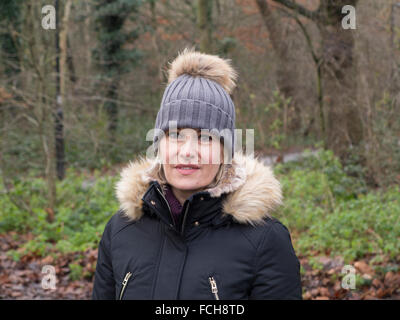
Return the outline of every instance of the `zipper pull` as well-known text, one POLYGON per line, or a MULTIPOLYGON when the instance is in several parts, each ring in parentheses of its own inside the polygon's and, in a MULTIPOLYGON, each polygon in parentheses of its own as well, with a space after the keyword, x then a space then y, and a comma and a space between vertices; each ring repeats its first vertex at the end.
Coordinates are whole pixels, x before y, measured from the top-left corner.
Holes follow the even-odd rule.
POLYGON ((162 196, 168 207, 170 215, 172 222, 173 223, 168 225, 173 228, 175 226, 175 222, 172 214, 172 211, 168 202, 162 191, 157 187, 156 188, 156 189, 160 194, 162 196))
POLYGON ((129 279, 132 274, 131 272, 128 272, 125 277, 122 283, 123 286, 125 286, 129 279))
POLYGON ((218 299, 219 301, 218 290, 216 282, 213 277, 209 277, 209 281, 211 286, 211 290, 214 295, 217 301, 218 299))
POLYGON ((128 272, 125 277, 123 281, 122 282, 122 288, 120 293, 119 300, 122 300, 122 297, 124 292, 129 279, 131 277, 132 273, 130 272, 128 272))

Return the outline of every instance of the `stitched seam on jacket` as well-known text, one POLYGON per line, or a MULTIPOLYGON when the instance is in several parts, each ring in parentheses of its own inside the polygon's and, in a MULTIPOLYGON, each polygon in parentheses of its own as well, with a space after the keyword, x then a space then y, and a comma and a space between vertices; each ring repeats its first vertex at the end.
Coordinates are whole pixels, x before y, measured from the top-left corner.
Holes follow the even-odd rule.
MULTIPOLYGON (((138 222, 135 220, 133 221, 127 222, 127 224, 120 227, 120 229, 119 229, 112 234, 110 236, 110 243, 116 235, 124 229, 129 226, 138 222)), ((118 212, 110 219, 122 219, 121 214, 122 210, 118 210, 118 212)), ((113 220, 113 224, 116 224, 115 220, 114 222, 113 220)), ((111 232, 113 228, 112 227, 110 232, 111 232)))
POLYGON ((136 222, 133 222, 129 224, 124 226, 112 235, 111 240, 112 240, 123 230, 127 227, 135 223, 136 222))
POLYGON ((259 252, 260 248, 262 248, 266 239, 269 235, 270 234, 273 227, 273 224, 276 222, 274 221, 273 220, 268 231, 264 233, 264 234, 256 250, 256 252, 254 260, 254 264, 253 271, 254 269, 253 275, 254 273, 253 278, 251 285, 251 288, 253 288, 254 284, 257 274, 257 264, 259 256, 259 252))
POLYGON ((239 228, 239 230, 242 234, 247 240, 256 251, 257 251, 257 247, 250 238, 250 237, 247 236, 244 230, 240 230, 239 228))
POLYGON ((185 244, 185 252, 184 256, 183 261, 179 270, 180 277, 179 277, 175 294, 177 300, 180 292, 181 283, 184 267, 186 263, 187 257, 187 248, 185 244))
POLYGON ((109 257, 111 264, 113 260, 112 255, 112 240, 113 236, 111 232, 112 232, 111 219, 107 224, 105 228, 105 232, 108 227, 107 233, 108 231, 109 235, 109 239, 107 247, 106 245, 105 247, 104 240, 108 240, 106 239, 101 239, 99 243, 99 246, 102 245, 106 251, 107 248, 108 250, 108 259, 109 257))
MULTIPOLYGON (((159 269, 160 264, 161 260, 162 253, 166 240, 166 235, 164 231, 164 235, 158 252, 157 262, 154 279, 153 282, 151 293, 151 299, 154 299, 155 287, 158 279, 159 269)), ((162 228, 161 224, 160 227, 162 228)))

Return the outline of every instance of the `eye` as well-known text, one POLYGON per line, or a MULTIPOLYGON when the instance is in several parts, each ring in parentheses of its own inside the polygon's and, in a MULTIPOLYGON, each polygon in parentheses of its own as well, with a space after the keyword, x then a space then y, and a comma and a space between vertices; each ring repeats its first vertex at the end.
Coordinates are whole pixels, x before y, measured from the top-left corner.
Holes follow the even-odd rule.
POLYGON ((171 131, 173 132, 168 132, 168 136, 170 140, 180 141, 184 141, 185 139, 185 138, 182 133, 175 131, 171 131))
POLYGON ((178 132, 174 131, 176 132, 168 132, 167 134, 170 139, 176 140, 178 137, 178 132))
POLYGON ((212 141, 212 136, 208 134, 201 134, 200 136, 199 134, 199 139, 201 143, 211 143, 212 141))

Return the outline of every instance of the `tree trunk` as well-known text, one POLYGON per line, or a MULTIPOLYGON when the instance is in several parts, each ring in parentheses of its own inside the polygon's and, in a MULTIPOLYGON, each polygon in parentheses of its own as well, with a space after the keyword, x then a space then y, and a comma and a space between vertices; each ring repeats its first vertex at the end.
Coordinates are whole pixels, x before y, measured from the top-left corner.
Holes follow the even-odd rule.
POLYGON ((277 15, 271 8, 266 0, 256 0, 256 2, 265 25, 269 33, 270 40, 274 49, 277 58, 279 62, 279 68, 277 76, 277 83, 279 90, 284 96, 285 99, 291 98, 291 102, 288 109, 292 109, 289 115, 289 119, 288 128, 292 131, 297 131, 301 126, 301 119, 300 115, 301 111, 298 104, 295 99, 295 92, 296 87, 295 83, 296 79, 296 74, 295 67, 290 63, 291 59, 287 41, 282 41, 285 37, 284 31, 285 27, 277 15))
POLYGON ((164 62, 162 58, 162 54, 159 46, 160 40, 157 33, 157 29, 158 25, 157 21, 156 2, 156 0, 150 0, 149 6, 150 4, 151 18, 151 37, 153 46, 155 51, 157 63, 158 63, 158 77, 159 83, 163 83, 163 82, 167 81, 166 76, 166 74, 163 74, 162 67, 164 62))
POLYGON ((211 33, 212 27, 212 0, 197 0, 197 24, 200 31, 200 51, 206 53, 213 53, 212 37, 211 33))
POLYGON ((352 29, 342 29, 342 20, 344 16, 341 12, 342 7, 348 4, 356 6, 357 0, 342 0, 333 2, 327 1, 321 2, 322 22, 318 24, 322 37, 323 56, 322 79, 324 86, 325 98, 325 106, 327 109, 327 146, 333 150, 337 155, 342 156, 346 154, 348 147, 359 145, 363 138, 363 130, 356 97, 357 84, 353 75, 355 74, 355 65, 353 61, 354 38, 352 29))
POLYGON ((56 140, 55 133, 55 121, 56 117, 54 115, 55 109, 52 101, 49 100, 51 90, 50 89, 55 80, 44 76, 50 72, 49 65, 44 63, 42 59, 39 58, 46 44, 42 35, 42 30, 40 25, 35 20, 35 13, 40 11, 40 4, 36 2, 27 2, 25 24, 23 33, 28 31, 32 33, 32 38, 26 44, 25 51, 31 53, 26 57, 30 60, 29 63, 33 66, 37 81, 33 82, 36 86, 36 96, 33 102, 34 107, 33 111, 37 120, 38 130, 43 152, 45 165, 45 173, 47 185, 47 196, 48 202, 46 210, 48 222, 53 222, 55 217, 56 198, 56 155, 55 146, 56 140))
MULTIPOLYGON (((57 107, 55 113, 55 128, 56 164, 57 162, 56 169, 58 179, 60 180, 64 179, 65 173, 65 157, 63 117, 63 109, 66 99, 66 86, 67 70, 68 48, 67 44, 68 36, 68 22, 72 3, 71 0, 67 0, 64 8, 61 28, 57 26, 56 35, 56 47, 57 61, 56 65, 57 79, 57 91, 56 96, 57 107)), ((58 0, 56 2, 58 7, 58 0)))
POLYGON ((118 119, 118 107, 117 103, 118 95, 118 85, 117 80, 114 80, 109 87, 107 92, 106 95, 107 100, 105 103, 105 108, 108 115, 108 129, 110 142, 113 143, 115 142, 115 133, 117 129, 118 119))
MULTIPOLYGON (((103 76, 106 80, 107 84, 105 96, 106 100, 105 107, 108 117, 108 132, 111 144, 115 141, 115 137, 118 123, 118 105, 116 100, 118 99, 118 86, 120 75, 122 71, 122 61, 119 56, 121 54, 124 43, 123 37, 121 37, 123 25, 126 17, 126 12, 112 12, 101 15, 98 22, 100 30, 99 33, 99 50, 101 57, 99 66, 103 76), (103 40, 107 37, 107 41, 103 40)), ((113 0, 109 2, 100 1, 104 5, 109 5, 112 3, 116 3, 119 1, 113 0)))
POLYGON ((349 147, 359 145, 363 138, 363 128, 359 110, 356 101, 356 96, 357 84, 353 77, 354 73, 353 53, 354 45, 353 31, 350 29, 342 29, 342 20, 344 16, 341 9, 346 5, 351 5, 355 8, 358 0, 320 0, 320 5, 317 10, 311 11, 294 1, 290 0, 273 0, 278 3, 298 14, 308 18, 316 23, 320 31, 322 39, 322 62, 321 71, 322 85, 324 89, 324 108, 328 108, 325 113, 327 126, 326 130, 325 145, 334 151, 336 155, 345 157, 349 147))

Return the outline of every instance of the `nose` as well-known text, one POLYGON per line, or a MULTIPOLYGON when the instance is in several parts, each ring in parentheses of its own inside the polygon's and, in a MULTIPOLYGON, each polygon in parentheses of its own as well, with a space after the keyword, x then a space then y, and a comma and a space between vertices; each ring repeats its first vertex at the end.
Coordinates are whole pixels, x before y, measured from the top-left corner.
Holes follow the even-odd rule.
POLYGON ((198 147, 197 140, 190 136, 186 136, 185 138, 185 142, 181 146, 179 152, 180 155, 184 158, 192 158, 196 156, 197 149, 198 147))

